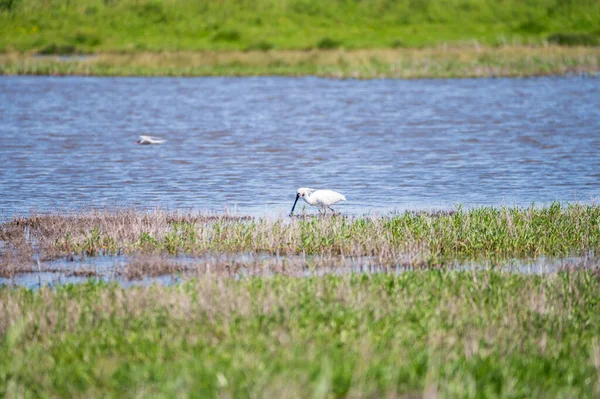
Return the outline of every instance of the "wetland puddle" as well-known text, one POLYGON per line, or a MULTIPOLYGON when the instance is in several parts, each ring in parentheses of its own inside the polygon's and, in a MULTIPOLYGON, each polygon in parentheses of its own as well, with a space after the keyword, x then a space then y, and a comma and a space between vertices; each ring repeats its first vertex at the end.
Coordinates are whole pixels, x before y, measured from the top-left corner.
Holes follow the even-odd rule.
POLYGON ((513 259, 496 263, 488 262, 457 261, 431 266, 407 263, 381 265, 376 259, 368 257, 357 258, 288 256, 284 257, 261 255, 242 254, 237 256, 169 257, 163 256, 98 256, 75 261, 70 261, 63 259, 37 263, 11 276, 0 277, 0 285, 17 286, 32 288, 55 285, 84 283, 91 279, 109 282, 117 282, 123 286, 162 284, 170 285, 196 277, 211 275, 234 278, 281 275, 297 277, 323 276, 330 274, 340 275, 350 273, 370 274, 381 273, 399 273, 418 270, 434 270, 438 269, 460 271, 499 270, 515 273, 532 274, 549 274, 565 270, 596 269, 600 264, 600 260, 592 256, 588 257, 513 259))

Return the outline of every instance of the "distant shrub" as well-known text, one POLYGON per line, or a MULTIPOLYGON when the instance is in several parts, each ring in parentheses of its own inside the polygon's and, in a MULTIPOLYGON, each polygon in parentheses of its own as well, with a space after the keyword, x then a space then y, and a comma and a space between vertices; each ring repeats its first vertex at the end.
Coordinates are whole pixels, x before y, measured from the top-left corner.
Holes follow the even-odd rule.
POLYGON ((206 30, 209 31, 218 31, 220 27, 220 25, 214 22, 208 22, 205 27, 206 30))
POLYGON ((219 31, 213 35, 212 40, 214 41, 218 41, 233 42, 241 40, 241 36, 240 32, 234 29, 230 29, 232 30, 223 30, 219 31))
POLYGON ((85 8, 84 13, 86 15, 93 15, 97 14, 98 8, 94 6, 89 6, 85 8))
POLYGON ((543 24, 538 21, 533 20, 529 20, 523 22, 518 25, 517 30, 521 32, 534 34, 541 33, 547 30, 547 27, 543 24))
POLYGON ((0 0, 0 12, 3 11, 11 11, 16 5, 16 1, 14 0, 0 0))
POLYGON ((43 55, 70 55, 78 53, 75 45, 69 44, 60 44, 52 43, 47 45, 38 51, 38 54, 43 55))
MULTIPOLYGON (((162 4, 158 2, 154 1, 135 5, 133 7, 135 11, 140 17, 151 20, 153 22, 158 23, 167 21, 167 16, 165 12, 164 8, 162 4)), ((113 0, 111 1, 117 1, 113 0)))
POLYGON ((270 50, 274 47, 272 43, 262 40, 251 44, 247 46, 245 50, 248 51, 266 51, 270 50))
POLYGON ((406 47, 406 45, 403 41, 399 39, 396 39, 391 42, 391 47, 394 48, 399 48, 406 47))
POLYGON ((83 32, 78 32, 74 35, 73 40, 74 42, 79 45, 86 45, 91 47, 99 45, 101 43, 101 39, 97 36, 89 33, 83 32))
POLYGON ((480 11, 481 7, 481 5, 468 2, 464 1, 466 2, 460 3, 456 7, 460 10, 464 12, 473 12, 480 11))
POLYGON ((317 48, 322 49, 335 49, 341 46, 341 42, 330 38, 328 37, 327 37, 320 39, 316 46, 317 48))
POLYGON ((547 40, 549 43, 567 46, 596 46, 600 45, 600 38, 596 35, 585 33, 555 33, 548 36, 547 40))
POLYGON ((297 0, 291 4, 291 8, 294 13, 303 14, 312 16, 316 16, 322 14, 322 10, 321 10, 319 2, 302 0, 297 0))
POLYGON ((426 14, 428 9, 429 9, 430 4, 430 0, 411 0, 407 2, 410 9, 413 13, 421 13, 426 14))

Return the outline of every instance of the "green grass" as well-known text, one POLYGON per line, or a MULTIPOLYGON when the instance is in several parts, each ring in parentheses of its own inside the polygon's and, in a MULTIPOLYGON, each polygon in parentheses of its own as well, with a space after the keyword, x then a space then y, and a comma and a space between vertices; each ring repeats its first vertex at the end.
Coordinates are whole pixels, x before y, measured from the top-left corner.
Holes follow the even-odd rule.
MULTIPOLYGON (((446 43, 462 43, 475 41, 487 45, 543 43, 552 35, 586 35, 586 40, 575 40, 575 44, 594 44, 600 31, 600 3, 593 0, 405 0, 336 0, 332 1, 304 0, 277 1, 273 0, 227 0, 221 1, 201 0, 0 0, 0 51, 35 51, 43 53, 163 51, 194 50, 299 49, 343 47, 349 49, 437 46, 446 43)), ((567 44, 571 44, 573 36, 568 36, 567 44)))
POLYGON ((259 75, 313 75, 344 78, 391 78, 515 76, 562 75, 576 73, 599 73, 600 3, 594 0, 334 0, 330 1, 308 0, 222 0, 0 0, 0 55, 0 74, 82 75, 236 76, 259 75), (91 60, 37 58, 33 55, 73 55, 91 53, 101 55, 91 60), (424 48, 434 51, 418 54, 411 50, 424 48), (553 45, 550 52, 543 48, 548 44, 553 45))
POLYGON ((600 205, 552 205, 545 207, 485 207, 438 213, 406 213, 381 217, 306 217, 274 220, 135 209, 117 209, 66 214, 55 213, 18 218, 0 224, 0 275, 7 276, 43 269, 21 267, 38 255, 41 259, 108 254, 135 254, 123 272, 128 278, 185 273, 185 267, 169 255, 180 254, 216 256, 194 267, 196 279, 171 286, 126 287, 98 282, 32 290, 0 286, 0 397, 401 397, 430 396, 451 397, 596 397, 600 396, 600 275, 596 262, 575 270, 542 275, 517 274, 495 269, 459 271, 443 266, 459 259, 485 262, 524 257, 586 255, 597 253, 600 246, 600 205), (317 275, 322 271, 335 268, 340 258, 360 263, 364 256, 379 265, 414 265, 416 270, 399 273, 317 275), (243 266, 230 261, 235 254, 275 256, 243 266), (257 276, 244 278, 241 267, 257 276), (308 269, 315 272, 312 277, 303 277, 308 269))
POLYGON ((598 397, 600 393, 600 281, 593 271, 534 276, 485 272, 422 271, 393 275, 352 275, 315 278, 272 277, 235 280, 210 277, 171 287, 126 288, 96 283, 37 290, 0 288, 0 396, 13 397, 380 397, 432 396, 469 398, 484 397, 598 397))
POLYGON ((4 243, 0 259, 18 255, 31 258, 36 253, 43 259, 84 255, 145 253, 150 254, 239 254, 304 255, 357 257, 372 256, 383 264, 405 263, 407 258, 417 263, 443 263, 457 260, 496 260, 544 256, 553 257, 581 256, 597 253, 600 248, 600 205, 563 205, 555 203, 547 207, 485 207, 469 209, 458 208, 455 212, 434 214, 422 213, 406 213, 384 217, 308 217, 295 219, 241 219, 216 217, 160 211, 139 211, 131 208, 70 214, 33 215, 28 218, 15 218, 0 225, 0 238, 4 243))

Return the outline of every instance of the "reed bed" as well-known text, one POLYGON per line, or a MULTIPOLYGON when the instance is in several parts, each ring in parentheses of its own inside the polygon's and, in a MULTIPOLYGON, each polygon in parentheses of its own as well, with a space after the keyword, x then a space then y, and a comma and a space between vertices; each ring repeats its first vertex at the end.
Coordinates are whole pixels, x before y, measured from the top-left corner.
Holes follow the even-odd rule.
POLYGON ((234 279, 209 276, 171 287, 157 286, 129 288, 92 282, 36 290, 0 288, 0 397, 148 397, 198 396, 205 397, 481 397, 597 397, 600 393, 600 326, 599 299, 600 281, 594 272, 586 271, 538 276, 485 272, 440 271, 415 271, 398 275, 389 274, 328 276, 311 278, 282 277, 234 279))
POLYGON ((129 254, 159 254, 199 256, 210 254, 262 254, 274 256, 371 257, 380 264, 440 264, 458 259, 463 260, 526 258, 541 256, 556 257, 595 255, 600 244, 600 206, 579 204, 569 205, 555 203, 546 207, 485 207, 438 213, 406 213, 381 217, 309 216, 287 219, 257 219, 152 210, 116 209, 68 214, 33 214, 27 217, 17 217, 0 224, 0 258, 30 260, 35 258, 43 260, 129 254))
POLYGON ((282 50, 274 51, 234 51, 103 53, 82 57, 41 56, 17 53, 0 54, 0 74, 130 76, 237 76, 278 75, 289 76, 310 75, 335 78, 356 78, 361 79, 384 78, 453 78, 506 76, 511 77, 580 74, 597 74, 600 70, 600 47, 518 46, 487 47, 470 44, 465 46, 444 46, 421 49, 319 50, 301 51, 282 50))

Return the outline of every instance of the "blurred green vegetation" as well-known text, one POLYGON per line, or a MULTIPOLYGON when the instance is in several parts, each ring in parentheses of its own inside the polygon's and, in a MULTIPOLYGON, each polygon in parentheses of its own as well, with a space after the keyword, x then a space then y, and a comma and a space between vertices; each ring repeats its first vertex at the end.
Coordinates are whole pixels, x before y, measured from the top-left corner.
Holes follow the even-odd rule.
POLYGON ((484 45, 537 44, 550 41, 564 45, 597 45, 600 32, 600 2, 596 0, 344 0, 325 1, 313 0, 221 0, 0 0, 0 51, 33 51, 45 54, 195 50, 238 50, 366 48, 418 47, 477 42, 484 45))
POLYGON ((428 270, 393 274, 358 274, 304 278, 278 276, 258 278, 224 279, 209 276, 171 287, 123 288, 98 282, 35 290, 0 288, 0 397, 174 397, 373 398, 377 397, 538 398, 591 398, 600 395, 600 321, 597 270, 536 276, 487 271, 461 272, 428 270))

